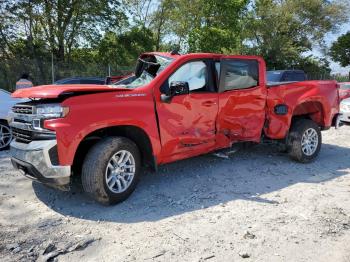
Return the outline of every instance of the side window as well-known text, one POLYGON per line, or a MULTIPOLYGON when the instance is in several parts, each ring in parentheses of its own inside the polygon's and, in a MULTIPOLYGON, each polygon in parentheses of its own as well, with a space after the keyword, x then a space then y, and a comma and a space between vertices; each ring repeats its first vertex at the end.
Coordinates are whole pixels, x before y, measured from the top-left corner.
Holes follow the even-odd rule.
POLYGON ((224 91, 242 89, 258 86, 259 80, 259 68, 257 60, 226 60, 225 63, 225 70, 224 74, 223 79, 220 80, 224 87, 224 91))
POLYGON ((169 84, 174 81, 181 81, 188 82, 190 91, 204 91, 206 90, 207 80, 207 68, 205 63, 201 61, 196 61, 194 62, 190 62, 183 65, 169 77, 169 84))

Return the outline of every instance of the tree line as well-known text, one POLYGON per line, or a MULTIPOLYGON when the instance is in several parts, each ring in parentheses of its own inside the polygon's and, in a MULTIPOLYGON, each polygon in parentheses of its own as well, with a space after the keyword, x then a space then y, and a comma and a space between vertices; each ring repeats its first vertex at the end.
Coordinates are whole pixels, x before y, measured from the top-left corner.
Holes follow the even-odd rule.
POLYGON ((339 54, 342 48, 332 47, 330 51, 325 44, 325 35, 335 32, 349 19, 349 0, 219 0, 34 0, 0 0, 0 88, 11 89, 21 72, 29 72, 35 84, 46 84, 55 79, 71 76, 105 76, 112 68, 112 74, 121 74, 131 70, 138 55, 146 51, 170 51, 177 48, 182 52, 214 52, 230 54, 245 54, 264 56, 269 69, 278 69, 299 68, 316 77, 325 77, 330 75, 329 58, 331 57, 345 66, 343 55, 339 54), (323 58, 314 57, 311 53, 316 48, 323 51, 323 58))

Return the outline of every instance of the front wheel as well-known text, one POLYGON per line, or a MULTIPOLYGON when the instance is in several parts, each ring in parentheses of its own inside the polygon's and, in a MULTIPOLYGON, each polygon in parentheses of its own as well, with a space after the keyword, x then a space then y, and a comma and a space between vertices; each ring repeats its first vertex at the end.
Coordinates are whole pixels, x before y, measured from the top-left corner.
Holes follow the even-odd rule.
POLYGON ((140 154, 138 149, 134 142, 126 138, 120 137, 111 137, 100 141, 89 151, 83 163, 82 176, 82 183, 84 191, 85 191, 97 201, 103 204, 108 205, 116 204, 123 201, 128 198, 130 194, 134 191, 139 180, 139 176, 141 164, 140 159, 140 154))
POLYGON ((321 132, 319 127, 316 123, 311 120, 306 119, 302 119, 294 123, 292 127, 290 132, 288 141, 289 153, 290 157, 295 160, 302 163, 308 163, 314 160, 318 155, 321 148, 322 141, 321 132))

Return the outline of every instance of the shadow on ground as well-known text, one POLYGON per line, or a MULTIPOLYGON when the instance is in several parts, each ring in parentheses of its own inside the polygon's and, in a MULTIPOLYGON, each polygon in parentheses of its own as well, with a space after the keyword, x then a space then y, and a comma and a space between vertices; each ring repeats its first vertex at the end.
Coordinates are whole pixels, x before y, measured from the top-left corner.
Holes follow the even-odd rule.
POLYGON ((144 221, 155 221, 239 199, 274 204, 278 202, 259 196, 285 188, 297 183, 321 183, 347 174, 346 169, 350 168, 350 148, 324 144, 320 154, 316 161, 310 164, 301 164, 291 161, 286 155, 279 153, 273 146, 261 145, 238 152, 228 160, 215 157, 211 155, 207 155, 185 160, 162 166, 157 174, 144 175, 141 180, 136 190, 129 199, 119 205, 108 207, 102 206, 87 198, 80 187, 75 184, 70 192, 62 192, 48 188, 38 183, 32 182, 35 193, 40 200, 55 211, 61 214, 96 221, 100 220, 124 223, 132 223, 144 221))

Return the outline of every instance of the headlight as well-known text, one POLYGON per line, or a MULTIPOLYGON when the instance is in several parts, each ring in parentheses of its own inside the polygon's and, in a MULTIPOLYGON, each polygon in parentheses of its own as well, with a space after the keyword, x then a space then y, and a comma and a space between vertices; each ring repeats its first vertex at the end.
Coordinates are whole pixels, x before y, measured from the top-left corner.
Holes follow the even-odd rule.
POLYGON ((343 112, 350 112, 350 105, 343 103, 341 103, 340 106, 340 111, 343 112))
POLYGON ((43 104, 35 107, 35 110, 34 114, 35 116, 32 120, 32 125, 33 129, 40 131, 47 131, 44 127, 44 121, 47 120, 57 118, 61 118, 65 117, 69 113, 69 109, 68 107, 64 107, 58 104, 43 104))
POLYGON ((41 105, 36 107, 36 115, 42 118, 48 119, 53 118, 61 118, 66 116, 69 112, 69 108, 67 107, 62 107, 61 105, 53 104, 51 105, 41 105))

